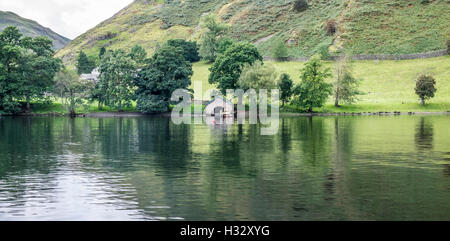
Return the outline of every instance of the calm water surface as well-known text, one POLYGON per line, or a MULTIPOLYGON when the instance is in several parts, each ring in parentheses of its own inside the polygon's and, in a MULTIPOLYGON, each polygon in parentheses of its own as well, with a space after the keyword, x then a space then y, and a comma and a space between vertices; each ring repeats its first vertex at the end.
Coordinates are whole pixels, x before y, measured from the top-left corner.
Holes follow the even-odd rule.
POLYGON ((213 129, 207 126, 175 126, 167 118, 88 118, 84 119, 52 118, 0 118, 0 220, 450 220, 450 116, 397 116, 393 117, 336 117, 286 118, 281 120, 279 134, 274 136, 260 136, 259 126, 233 126, 228 129, 213 129))

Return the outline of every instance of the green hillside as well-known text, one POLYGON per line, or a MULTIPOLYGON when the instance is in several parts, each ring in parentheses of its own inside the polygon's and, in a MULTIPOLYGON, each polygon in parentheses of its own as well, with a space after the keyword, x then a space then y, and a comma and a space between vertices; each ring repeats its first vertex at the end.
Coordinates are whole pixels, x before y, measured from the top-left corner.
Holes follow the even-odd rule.
POLYGON ((446 39, 450 38, 450 0, 326 0, 308 0, 308 10, 297 12, 293 7, 295 0, 173 0, 169 1, 157 0, 137 0, 112 17, 77 38, 57 54, 67 62, 72 62, 79 49, 85 50, 88 54, 95 55, 101 47, 118 48, 129 48, 136 44, 142 44, 150 54, 160 44, 171 38, 179 38, 198 40, 202 31, 199 25, 201 16, 210 13, 215 13, 221 20, 231 26, 229 36, 237 40, 245 40, 255 43, 265 56, 270 56, 272 47, 280 40, 288 43, 290 56, 295 57, 309 56, 320 49, 329 48, 331 52, 345 50, 357 54, 399 54, 416 53, 444 49, 446 39), (327 34, 325 26, 328 20, 335 20, 337 29, 334 35, 327 34))
POLYGON ((15 26, 26 36, 32 37, 43 36, 47 37, 52 40, 55 49, 60 49, 67 45, 70 39, 64 37, 54 32, 50 29, 42 26, 36 22, 28 19, 23 18, 14 13, 10 12, 6 12, 0 11, 0 31, 9 26, 15 26))

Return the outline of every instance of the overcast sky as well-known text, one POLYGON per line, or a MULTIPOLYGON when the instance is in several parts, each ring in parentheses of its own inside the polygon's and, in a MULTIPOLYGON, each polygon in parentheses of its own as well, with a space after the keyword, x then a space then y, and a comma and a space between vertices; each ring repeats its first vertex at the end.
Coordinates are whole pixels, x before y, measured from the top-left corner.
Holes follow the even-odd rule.
POLYGON ((5 11, 11 11, 25 18, 31 19, 36 21, 45 27, 49 27, 54 31, 68 38, 73 39, 110 17, 134 1, 132 0, 0 0, 0 10, 5 11))

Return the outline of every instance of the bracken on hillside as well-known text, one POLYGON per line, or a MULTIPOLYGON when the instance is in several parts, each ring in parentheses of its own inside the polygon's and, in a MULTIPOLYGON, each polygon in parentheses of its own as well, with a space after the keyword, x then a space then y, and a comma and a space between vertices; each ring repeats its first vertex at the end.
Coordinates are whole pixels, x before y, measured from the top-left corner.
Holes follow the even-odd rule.
POLYGON ((427 3, 417 0, 308 0, 308 8, 303 11, 295 11, 294 6, 296 0, 180 0, 137 0, 115 15, 77 38, 56 55, 71 64, 81 48, 89 55, 97 55, 100 47, 115 48, 130 48, 136 44, 143 45, 150 54, 160 45, 169 39, 180 38, 198 41, 202 33, 199 23, 201 16, 214 12, 220 20, 230 25, 231 29, 228 35, 237 40, 243 40, 255 43, 265 56, 270 56, 272 47, 281 40, 288 45, 289 55, 295 57, 310 56, 326 46, 333 53, 345 49, 355 54, 401 54, 425 52, 445 48, 446 41, 450 35, 450 0, 432 0, 427 3), (326 26, 330 19, 335 21, 336 29, 334 34, 327 33, 326 26))

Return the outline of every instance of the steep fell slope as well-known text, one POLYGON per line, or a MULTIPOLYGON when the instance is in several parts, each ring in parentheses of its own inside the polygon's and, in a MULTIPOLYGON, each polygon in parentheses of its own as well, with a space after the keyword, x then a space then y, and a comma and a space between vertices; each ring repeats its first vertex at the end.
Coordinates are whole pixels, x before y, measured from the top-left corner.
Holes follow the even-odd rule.
POLYGON ((417 0, 308 0, 309 9, 299 12, 294 10, 293 5, 296 0, 209 0, 137 0, 112 17, 77 38, 64 48, 58 52, 58 56, 70 63, 81 49, 92 55, 96 55, 101 47, 116 48, 129 48, 136 44, 142 44, 150 54, 160 44, 171 38, 181 38, 198 41, 202 31, 199 24, 202 15, 214 13, 224 22, 231 26, 229 36, 237 40, 243 40, 255 43, 265 56, 270 55, 272 47, 279 40, 285 41, 289 46, 289 54, 295 57, 308 56, 326 47, 333 51, 341 51, 345 49, 355 54, 400 54, 430 51, 444 48, 446 39, 450 37, 450 0, 417 0), (328 20, 336 20, 337 33, 333 35, 326 34, 325 26, 328 20))
POLYGON ((10 12, 6 12, 0 11, 0 31, 9 26, 15 26, 26 36, 32 37, 43 36, 47 37, 53 41, 54 49, 60 49, 67 45, 70 39, 64 37, 54 32, 50 29, 42 26, 35 21, 23 18, 14 13, 10 12))

